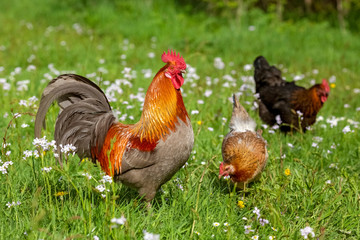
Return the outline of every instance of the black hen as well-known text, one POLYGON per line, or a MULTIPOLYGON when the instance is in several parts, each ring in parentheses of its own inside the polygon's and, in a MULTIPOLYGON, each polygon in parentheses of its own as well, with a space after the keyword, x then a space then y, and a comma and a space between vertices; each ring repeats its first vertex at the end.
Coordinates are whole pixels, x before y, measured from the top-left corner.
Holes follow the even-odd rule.
POLYGON ((305 131, 307 127, 315 123, 317 114, 327 99, 330 89, 327 81, 323 79, 321 84, 316 84, 308 89, 295 85, 295 82, 288 82, 283 80, 281 76, 281 71, 275 67, 270 65, 264 57, 260 56, 255 59, 254 64, 255 71, 254 76, 256 84, 256 91, 259 95, 259 116, 265 123, 271 126, 275 124, 281 124, 280 129, 285 132, 292 131, 292 130, 305 131))

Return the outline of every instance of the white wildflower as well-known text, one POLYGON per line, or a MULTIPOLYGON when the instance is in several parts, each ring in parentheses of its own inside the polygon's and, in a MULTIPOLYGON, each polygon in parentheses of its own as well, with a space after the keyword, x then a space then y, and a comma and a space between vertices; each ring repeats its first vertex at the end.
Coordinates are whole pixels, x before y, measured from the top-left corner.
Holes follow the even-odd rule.
POLYGON ((251 229, 251 225, 246 225, 244 226, 245 232, 243 233, 248 234, 251 232, 253 232, 255 231, 251 229))
POLYGON ((124 225, 126 222, 126 218, 123 216, 119 217, 121 218, 115 218, 111 219, 111 223, 115 223, 119 225, 124 225))
POLYGON ((39 154, 37 150, 34 150, 33 154, 35 158, 38 158, 39 156, 39 154))
POLYGON ((249 31, 255 31, 256 29, 256 27, 252 25, 251 24, 248 28, 249 31))
POLYGON ((260 211, 256 206, 253 211, 253 214, 254 212, 257 216, 258 219, 260 216, 260 211))
POLYGON ((23 159, 25 159, 29 157, 33 156, 33 152, 29 150, 25 150, 23 153, 24 155, 23 159))
POLYGON ((103 177, 100 181, 104 183, 108 182, 109 183, 111 184, 113 181, 112 177, 107 175, 103 176, 103 177))
POLYGON ((301 235, 305 238, 303 239, 308 239, 309 234, 312 236, 310 237, 315 237, 315 235, 312 228, 309 226, 305 227, 304 229, 300 229, 301 235))
POLYGON ((45 167, 40 169, 42 170, 40 171, 43 171, 47 173, 49 173, 52 169, 52 167, 45 167))
POLYGON ((160 240, 160 234, 156 234, 150 233, 145 230, 143 230, 144 238, 144 240, 160 240))
POLYGON ((354 131, 350 129, 350 125, 349 127, 348 125, 344 127, 342 131, 345 135, 347 133, 349 132, 353 132, 354 131))
POLYGON ((252 64, 248 64, 244 65, 243 69, 245 70, 243 71, 248 71, 252 70, 252 64))
POLYGON ((318 136, 316 136, 312 138, 314 141, 318 142, 322 142, 323 140, 323 138, 318 136))
POLYGON ((339 169, 338 168, 337 163, 331 163, 329 166, 329 168, 339 169))
POLYGON ((183 186, 181 184, 177 184, 177 186, 180 190, 184 191, 183 186))
POLYGON ((220 57, 216 57, 214 60, 214 67, 218 69, 220 69, 220 70, 225 68, 225 64, 220 57))
POLYGON ((205 97, 209 97, 212 93, 212 90, 206 90, 204 94, 205 97))
POLYGON ((82 173, 82 176, 84 176, 88 179, 90 180, 92 177, 89 173, 82 173))
POLYGON ((213 225, 215 227, 217 227, 221 225, 217 222, 214 222, 213 225))
POLYGON ((269 221, 266 219, 260 218, 259 221, 262 227, 263 226, 266 224, 269 224, 269 221))
POLYGON ((60 146, 61 152, 65 154, 73 152, 71 153, 74 153, 76 151, 76 147, 71 144, 66 144, 64 147, 61 143, 59 146, 60 146))
POLYGON ((336 81, 336 76, 332 75, 329 79, 330 84, 331 83, 335 83, 336 81))
POLYGON ((294 81, 298 81, 303 79, 305 76, 306 75, 303 74, 299 75, 295 75, 293 79, 294 81))
POLYGON ((104 185, 99 185, 95 187, 99 192, 104 192, 106 189, 104 185))
POLYGON ((199 114, 199 110, 192 110, 191 113, 191 115, 194 115, 199 114))
POLYGON ((17 91, 27 91, 28 89, 28 85, 30 82, 30 80, 22 80, 24 81, 19 81, 15 84, 17 84, 17 91))

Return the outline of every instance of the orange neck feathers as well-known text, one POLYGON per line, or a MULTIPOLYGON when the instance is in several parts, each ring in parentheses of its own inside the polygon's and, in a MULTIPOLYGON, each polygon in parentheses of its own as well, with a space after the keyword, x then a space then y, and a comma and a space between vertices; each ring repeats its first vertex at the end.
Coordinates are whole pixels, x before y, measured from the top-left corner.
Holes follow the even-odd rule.
POLYGON ((121 173, 121 168, 122 158, 127 148, 135 148, 144 151, 152 151, 156 146, 159 140, 165 140, 170 131, 175 131, 176 125, 180 119, 187 124, 188 113, 185 108, 180 90, 176 90, 171 80, 165 76, 168 66, 172 63, 169 63, 157 73, 149 87, 146 94, 144 104, 143 111, 139 122, 133 125, 127 125, 120 123, 113 124, 109 129, 100 154, 94 153, 99 161, 103 170, 109 175, 114 175, 114 173, 121 173))
POLYGON ((185 122, 188 115, 183 102, 182 96, 180 91, 175 89, 170 79, 165 76, 166 69, 172 63, 170 63, 165 66, 157 73, 149 87, 146 95, 142 115, 140 121, 133 126, 132 133, 139 137, 141 142, 144 140, 148 142, 154 143, 161 139, 165 140, 167 134, 171 131, 175 131, 175 126, 178 122, 178 118, 185 122))
POLYGON ((308 117, 318 113, 318 112, 321 108, 323 104, 322 104, 318 95, 315 87, 305 90, 299 90, 295 92, 294 92, 291 103, 294 110, 300 110, 306 118, 307 117, 308 117))

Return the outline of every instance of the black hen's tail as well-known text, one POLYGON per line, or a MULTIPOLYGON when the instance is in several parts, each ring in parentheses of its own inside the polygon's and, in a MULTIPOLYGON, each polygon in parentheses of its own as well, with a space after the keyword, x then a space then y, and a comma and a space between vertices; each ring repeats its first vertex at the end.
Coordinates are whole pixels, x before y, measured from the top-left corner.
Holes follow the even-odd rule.
POLYGON ((256 92, 259 92, 259 88, 263 86, 281 86, 285 85, 285 81, 282 79, 280 70, 273 66, 270 66, 266 59, 262 56, 258 56, 255 60, 253 65, 255 70, 254 73, 254 77, 256 84, 256 92))
POLYGON ((54 138, 58 146, 61 145, 71 144, 76 147, 76 152, 80 158, 88 157, 92 159, 92 151, 96 150, 100 151, 109 128, 114 123, 116 119, 112 112, 108 101, 104 93, 97 85, 86 78, 75 74, 65 74, 57 77, 50 82, 43 92, 40 103, 35 122, 35 137, 40 139, 42 127, 45 127, 45 117, 49 107, 56 100, 60 108, 60 111, 56 121, 54 138))

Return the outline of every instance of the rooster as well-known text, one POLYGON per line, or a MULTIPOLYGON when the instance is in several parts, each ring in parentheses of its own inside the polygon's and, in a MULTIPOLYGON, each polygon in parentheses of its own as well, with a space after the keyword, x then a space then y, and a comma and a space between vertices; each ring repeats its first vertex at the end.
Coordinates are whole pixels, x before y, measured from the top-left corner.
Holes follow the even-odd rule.
POLYGON ((255 131, 256 125, 255 121, 250 117, 244 108, 239 102, 233 94, 233 110, 230 122, 230 132, 225 137, 222 144, 222 153, 223 161, 220 165, 219 170, 219 178, 229 176, 232 181, 237 184, 237 187, 244 189, 247 184, 259 178, 266 165, 268 156, 266 145, 266 141, 261 136, 261 130, 255 131))
POLYGON ((254 64, 255 71, 254 76, 256 84, 256 93, 259 94, 259 114, 261 119, 267 124, 271 126, 279 124, 282 131, 287 132, 295 130, 305 132, 307 127, 315 123, 317 114, 327 99, 330 91, 329 83, 324 79, 323 79, 321 84, 316 84, 308 89, 298 86, 293 82, 284 81, 281 76, 281 71, 275 67, 270 65, 264 57, 260 56, 255 59, 254 64))
POLYGON ((81 158, 90 158, 94 162, 98 161, 103 171, 118 181, 138 190, 140 196, 144 197, 146 201, 151 201, 162 184, 168 181, 186 162, 190 155, 193 145, 194 139, 192 126, 184 104, 180 88, 184 82, 183 74, 187 68, 184 59, 174 51, 163 52, 161 58, 166 64, 156 74, 147 91, 140 120, 134 124, 126 124, 118 122, 112 111, 108 101, 104 93, 97 85, 86 78, 75 74, 67 74, 61 75, 51 81, 45 89, 42 95, 35 122, 35 137, 39 138, 46 114, 52 102, 56 100, 60 108, 60 112, 56 120, 54 137, 57 144, 61 145, 71 144, 76 147, 76 153, 81 158))

